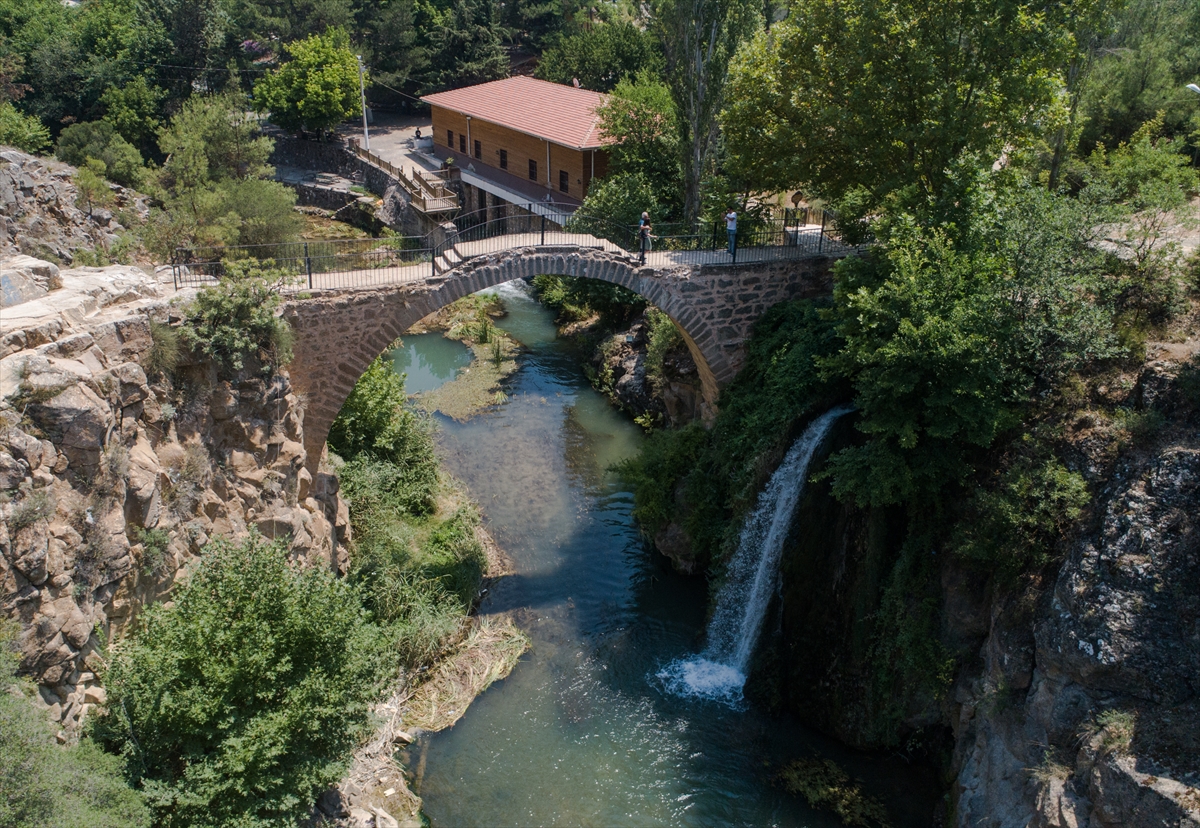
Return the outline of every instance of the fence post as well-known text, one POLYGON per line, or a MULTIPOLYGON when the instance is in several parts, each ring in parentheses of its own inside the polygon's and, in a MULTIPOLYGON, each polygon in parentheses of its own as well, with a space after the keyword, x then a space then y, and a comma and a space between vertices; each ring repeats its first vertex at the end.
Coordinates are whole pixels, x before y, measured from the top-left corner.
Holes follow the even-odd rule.
POLYGON ((309 249, 308 242, 304 242, 304 251, 305 261, 308 279, 308 286, 311 290, 313 287, 313 282, 311 262, 309 255, 309 249))
POLYGON ((541 238, 540 245, 544 246, 545 242, 545 238, 546 216, 542 214, 541 219, 541 238))
POLYGON ((823 246, 826 224, 826 214, 824 210, 822 210, 822 219, 817 251, 819 255, 823 252, 823 246))
POLYGON ((178 254, 177 251, 172 253, 172 261, 173 281, 176 292, 179 290, 179 273, 178 254))

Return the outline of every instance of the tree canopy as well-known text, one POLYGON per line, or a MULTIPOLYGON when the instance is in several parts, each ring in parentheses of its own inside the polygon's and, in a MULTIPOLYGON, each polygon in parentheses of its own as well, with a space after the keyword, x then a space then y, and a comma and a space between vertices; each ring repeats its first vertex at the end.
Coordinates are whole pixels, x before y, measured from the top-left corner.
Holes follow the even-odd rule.
POLYGON ((1024 0, 955 0, 934 4, 910 0, 816 0, 794 6, 788 19, 757 36, 735 61, 723 124, 730 164, 761 187, 781 189, 804 187, 825 198, 838 198, 858 188, 867 189, 876 203, 882 195, 913 184, 929 194, 939 194, 952 179, 952 163, 964 153, 979 153, 987 164, 999 157, 1006 144, 1018 143, 1052 123, 1059 82, 1057 75, 1072 41, 1059 9, 1024 0))
POLYGON ((97 725, 97 736, 126 759, 127 771, 144 792, 160 826, 289 826, 307 815, 317 792, 340 778, 348 754, 369 722, 369 707, 396 668, 377 627, 369 622, 355 587, 318 567, 302 570, 289 565, 286 547, 254 535, 238 544, 218 539, 208 543, 196 571, 174 594, 172 604, 148 607, 136 636, 115 654, 107 677, 109 712, 97 725))
POLYGON ((357 59, 350 49, 348 33, 341 29, 329 29, 323 33, 286 45, 283 50, 290 57, 280 68, 269 73, 254 86, 254 104, 261 111, 269 111, 273 121, 280 126, 292 130, 302 129, 323 132, 343 121, 362 112, 357 59))

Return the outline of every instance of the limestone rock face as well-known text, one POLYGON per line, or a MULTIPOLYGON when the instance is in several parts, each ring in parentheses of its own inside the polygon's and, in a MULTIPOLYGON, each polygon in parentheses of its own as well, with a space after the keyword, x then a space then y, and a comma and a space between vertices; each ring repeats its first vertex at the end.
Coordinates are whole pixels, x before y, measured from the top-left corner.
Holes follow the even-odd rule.
POLYGON ((44 295, 6 309, 0 322, 0 487, 8 496, 0 506, 0 612, 20 623, 21 670, 38 682, 41 701, 67 732, 78 728, 90 707, 105 701, 97 677, 99 640, 119 638, 146 603, 162 600, 211 536, 239 536, 253 528, 288 545, 294 559, 308 565, 345 568, 348 513, 334 482, 316 487, 306 467, 302 409, 286 375, 220 381, 209 363, 180 364, 169 378, 142 367, 153 342, 150 321, 167 322, 173 313, 163 286, 135 267, 67 269, 19 256, 0 263, 4 271, 46 274, 44 295))
MULTIPOLYGON (((11 148, 0 147, 0 253, 11 252, 44 259, 50 257, 62 262, 73 263, 75 250, 109 246, 117 242, 125 229, 111 211, 97 210, 90 217, 76 206, 77 191, 72 179, 76 169, 58 161, 33 156, 11 148)), ((20 263, 10 263, 0 266, 0 283, 3 287, 3 308, 38 298, 57 288, 51 271, 31 272, 20 263)), ((133 211, 143 218, 148 214, 148 199, 144 196, 111 184, 117 211, 133 211)))
POLYGON ((21 255, 8 258, 0 269, 0 307, 8 307, 45 296, 52 290, 62 286, 57 266, 29 256, 21 255))
MULTIPOLYGON (((1200 445, 1194 437, 1119 468, 1104 495, 1098 526, 1079 539, 1040 603, 1030 626, 1000 612, 986 641, 983 674, 960 684, 959 749, 962 762, 956 789, 958 826, 1124 828, 1200 826, 1200 593, 1200 445), (1003 665, 1014 662, 1027 664, 1025 685, 1004 685, 1003 665), (987 699, 1003 687, 1016 689, 1013 706, 1001 711, 987 699), (1015 649, 1013 630, 1032 626, 1033 651, 1015 649)), ((1156 383, 1160 399, 1167 391, 1156 383)))

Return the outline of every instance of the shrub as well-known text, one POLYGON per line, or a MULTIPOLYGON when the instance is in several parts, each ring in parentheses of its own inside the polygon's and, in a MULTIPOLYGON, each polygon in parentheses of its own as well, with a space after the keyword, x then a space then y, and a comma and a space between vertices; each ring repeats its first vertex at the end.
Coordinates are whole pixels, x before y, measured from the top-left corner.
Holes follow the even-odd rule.
POLYGON ((275 370, 291 361, 291 328, 275 314, 281 302, 280 290, 290 279, 280 271, 271 269, 271 262, 247 262, 228 262, 226 273, 217 286, 203 288, 189 307, 179 335, 192 350, 211 358, 216 364, 219 375, 229 378, 241 371, 249 360, 256 360, 268 370, 275 370))
POLYGON ((634 514, 643 530, 654 535, 676 516, 678 509, 675 497, 675 491, 679 481, 691 471, 708 445, 708 433, 701 425, 693 423, 679 430, 663 430, 652 432, 645 441, 641 452, 618 465, 617 470, 624 480, 633 487, 635 497, 634 514))
POLYGON ((127 141, 106 120, 75 124, 65 128, 60 135, 55 150, 56 158, 82 169, 90 158, 102 162, 105 169, 100 173, 116 183, 129 187, 139 186, 143 169, 143 159, 137 149, 127 141))
POLYGON ((431 423, 408 407, 403 379, 382 356, 376 358, 356 384, 331 427, 328 441, 332 449, 343 458, 353 461, 363 455, 385 461, 387 465, 368 464, 369 474, 375 478, 374 486, 410 514, 427 514, 434 508, 433 497, 438 481, 438 466, 433 447, 431 423))
POLYGON ((650 305, 645 312, 648 329, 648 337, 646 361, 646 373, 652 383, 661 383, 664 379, 664 358, 670 351, 683 342, 682 333, 672 320, 662 311, 650 305))
POLYGON ((886 809, 878 800, 864 793, 861 783, 852 779, 837 763, 829 759, 810 759, 794 761, 785 766, 778 778, 783 787, 794 794, 803 796, 813 808, 832 810, 846 826, 873 826, 877 828, 888 828, 890 824, 886 809))
POLYGON ((142 544, 142 551, 140 559, 141 568, 144 575, 149 576, 157 574, 166 560, 170 538, 169 532, 162 528, 144 529, 133 527, 132 536, 133 542, 142 544))
POLYGON ((317 793, 340 778, 348 756, 369 723, 369 706, 396 668, 378 628, 368 622, 356 588, 318 568, 297 571, 288 564, 286 549, 254 535, 238 545, 218 539, 209 544, 189 582, 175 592, 173 605, 149 607, 135 636, 114 657, 107 678, 109 711, 95 726, 96 735, 125 759, 128 775, 144 792, 160 826, 291 826, 309 813, 317 793))
POLYGON ((86 740, 72 747, 61 747, 55 743, 52 729, 43 712, 35 708, 27 696, 33 689, 15 679, 17 660, 13 648, 17 625, 6 622, 0 629, 0 828, 26 828, 30 826, 54 826, 58 828, 141 828, 150 824, 149 815, 138 793, 130 788, 121 777, 120 760, 104 753, 93 743, 86 740))
POLYGON ((539 301, 556 311, 561 320, 582 320, 598 314, 606 325, 618 325, 629 321, 646 307, 646 301, 639 295, 623 287, 601 280, 563 276, 539 275, 534 278, 533 283, 539 301))
POLYGON ((0 144, 13 146, 28 153, 40 153, 50 146, 50 132, 37 117, 22 114, 11 102, 2 102, 0 106, 0 144))
POLYGON ((108 183, 104 179, 106 171, 106 166, 104 162, 94 158, 89 158, 80 167, 73 178, 77 191, 76 206, 87 211, 90 218, 94 209, 110 206, 114 201, 113 194, 108 183))
POLYGON ((967 505, 965 517, 959 521, 952 546, 959 555, 990 565, 1010 574, 1044 564, 1050 559, 1053 544, 1079 516, 1090 498, 1086 484, 1081 475, 1069 471, 1055 457, 1019 456, 990 483, 977 488, 967 505))
POLYGON ((9 522, 10 531, 16 532, 37 522, 49 519, 55 513, 55 504, 48 490, 44 489, 38 489, 30 492, 15 505, 10 515, 9 522))
POLYGON ((151 321, 150 325, 151 345, 143 362, 143 368, 150 377, 172 373, 178 364, 180 349, 180 331, 169 324, 151 321))

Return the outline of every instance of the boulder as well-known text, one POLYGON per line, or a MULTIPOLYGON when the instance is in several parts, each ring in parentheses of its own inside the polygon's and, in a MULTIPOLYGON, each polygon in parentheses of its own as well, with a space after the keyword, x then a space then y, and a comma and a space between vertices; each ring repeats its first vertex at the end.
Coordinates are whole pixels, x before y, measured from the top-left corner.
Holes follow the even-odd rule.
POLYGON ((0 258, 0 289, 2 293, 1 307, 10 307, 44 297, 52 290, 59 289, 62 285, 58 267, 51 263, 25 255, 14 255, 0 258))

